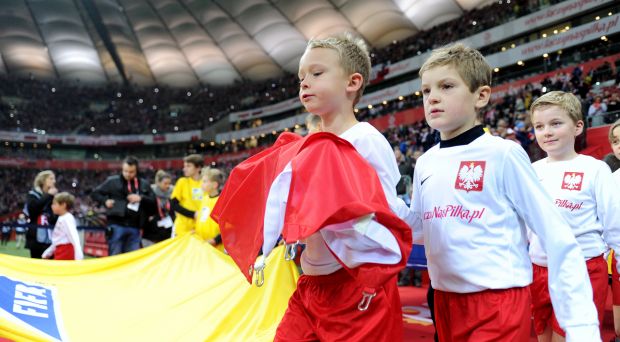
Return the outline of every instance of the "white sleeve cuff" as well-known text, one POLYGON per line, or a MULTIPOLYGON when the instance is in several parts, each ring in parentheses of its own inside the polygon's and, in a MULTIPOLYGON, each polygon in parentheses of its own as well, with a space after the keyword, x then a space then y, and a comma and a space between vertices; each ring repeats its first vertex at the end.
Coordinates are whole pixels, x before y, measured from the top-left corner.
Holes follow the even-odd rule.
POLYGON ((568 327, 566 329, 566 342, 580 342, 584 341, 593 342, 601 342, 601 337, 598 323, 595 325, 583 325, 568 327))
POLYGON ((326 243, 335 255, 349 268, 353 268, 365 263, 392 264, 398 263, 402 258, 399 246, 397 240, 388 229, 373 219, 374 214, 370 214, 359 218, 336 224, 329 225, 320 230, 322 236, 326 243))

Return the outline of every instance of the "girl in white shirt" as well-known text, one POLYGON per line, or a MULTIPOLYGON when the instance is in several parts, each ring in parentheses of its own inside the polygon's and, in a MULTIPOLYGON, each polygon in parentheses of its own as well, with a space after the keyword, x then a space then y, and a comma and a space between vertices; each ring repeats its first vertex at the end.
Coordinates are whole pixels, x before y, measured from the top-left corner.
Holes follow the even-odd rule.
POLYGON ((54 227, 52 235, 52 245, 44 251, 42 257, 46 259, 52 258, 56 260, 83 260, 83 254, 77 230, 75 218, 69 211, 73 206, 75 200, 74 196, 66 192, 62 192, 55 195, 53 200, 52 207, 53 213, 59 216, 54 227))
MULTIPOLYGON (((620 206, 610 168, 605 163, 589 156, 578 154, 574 149, 575 137, 582 133, 584 128, 580 101, 572 94, 554 90, 542 96, 531 105, 532 120, 538 145, 547 153, 547 157, 534 163, 533 166, 544 188, 551 196, 557 208, 571 228, 584 255, 593 291, 593 299, 598 311, 599 325, 603 319, 608 283, 607 265, 604 255, 608 250, 608 246, 616 248, 620 243, 620 206)), ((534 280, 530 288, 535 331, 541 341, 560 340, 565 336, 556 319, 551 304, 548 283, 547 256, 537 236, 531 232, 529 253, 533 263, 534 280)))

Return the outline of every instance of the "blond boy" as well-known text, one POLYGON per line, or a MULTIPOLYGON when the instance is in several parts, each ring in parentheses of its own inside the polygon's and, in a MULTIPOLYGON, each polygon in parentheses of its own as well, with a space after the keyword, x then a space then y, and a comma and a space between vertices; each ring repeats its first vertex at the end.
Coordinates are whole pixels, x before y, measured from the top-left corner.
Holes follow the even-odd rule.
MULTIPOLYGON (((540 147, 547 153, 547 157, 533 163, 533 167, 543 187, 552 198, 559 212, 569 224, 584 256, 593 293, 593 301, 597 308, 599 324, 603 321, 608 285, 608 267, 604 255, 610 247, 616 248, 620 247, 620 206, 618 202, 616 186, 609 168, 604 162, 589 156, 578 154, 575 150, 575 138, 583 132, 584 126, 580 101, 574 94, 559 91, 552 91, 535 100, 530 109, 536 139, 540 147)), ((529 253, 533 264, 534 278, 530 288, 535 331, 541 341, 561 341, 565 334, 558 324, 549 298, 547 256, 536 234, 531 234, 529 253)))
POLYGON ((203 193, 201 204, 198 210, 198 216, 196 226, 196 234, 208 243, 222 251, 224 250, 222 243, 222 239, 219 226, 210 216, 210 214, 218 200, 225 178, 223 172, 215 168, 206 167, 201 170, 201 186, 203 193))
MULTIPOLYGON (((620 161, 620 120, 618 120, 610 126, 608 137, 612 150, 613 157, 620 161)), ((620 169, 618 169, 614 172, 614 176, 620 185, 620 169)), ((619 317, 620 315, 620 308, 619 310, 619 317)), ((619 329, 616 331, 620 331, 620 327, 619 329)), ((620 304, 620 298, 619 301, 620 304)))
MULTIPOLYGON (((398 264, 405 257, 397 246, 398 242, 386 227, 380 224, 370 216, 325 226, 305 240, 306 248, 301 256, 301 265, 304 272, 299 281, 297 290, 290 299, 288 308, 279 326, 275 337, 275 341, 397 341, 403 338, 401 310, 395 276, 371 294, 348 272, 366 263, 390 265, 398 264)), ((346 35, 309 41, 305 52, 300 61, 299 71, 300 87, 299 97, 307 111, 320 117, 322 124, 322 131, 332 133, 350 142, 361 156, 376 170, 389 206, 399 217, 404 218, 409 212, 403 201, 397 198, 395 188, 400 176, 394 155, 389 144, 382 134, 369 124, 358 122, 354 114, 354 106, 359 100, 369 76, 371 64, 367 49, 363 41, 346 35)), ((286 193, 272 187, 271 193, 286 193)), ((282 182, 282 187, 288 189, 291 183, 282 182)))
POLYGON ((609 129, 608 135, 608 139, 612 152, 606 156, 605 156, 604 160, 612 169, 615 173, 619 169, 617 166, 620 161, 620 120, 618 120, 612 124, 609 129))
POLYGON ((583 256, 570 229, 540 185, 524 150, 516 143, 486 134, 481 126, 476 124, 477 111, 488 104, 491 91, 491 68, 479 52, 459 43, 435 50, 420 70, 425 116, 429 125, 440 132, 441 142, 419 158, 414 172, 412 209, 422 228, 432 285, 435 289, 435 309, 438 333, 440 341, 528 341, 530 334, 530 296, 527 287, 532 281, 532 268, 527 249, 526 224, 539 236, 543 247, 548 253, 551 295, 560 325, 567 331, 567 339, 571 341, 600 341, 597 318, 583 256))

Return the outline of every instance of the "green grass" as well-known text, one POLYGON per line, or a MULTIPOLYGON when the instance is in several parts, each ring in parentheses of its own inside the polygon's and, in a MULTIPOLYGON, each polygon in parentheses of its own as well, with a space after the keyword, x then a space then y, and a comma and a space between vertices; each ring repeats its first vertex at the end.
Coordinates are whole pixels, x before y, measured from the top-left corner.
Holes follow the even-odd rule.
POLYGON ((29 249, 24 248, 20 248, 20 249, 15 248, 15 241, 10 241, 9 240, 8 245, 0 245, 0 254, 7 254, 15 256, 27 257, 29 258, 30 257, 30 253, 29 249))
MULTIPOLYGON (((15 246, 15 241, 10 241, 9 240, 8 245, 0 245, 0 254, 6 254, 10 255, 30 258, 30 250, 25 248, 21 248, 17 249, 15 246)), ((84 255, 84 258, 87 259, 95 258, 95 257, 88 255, 84 255)))

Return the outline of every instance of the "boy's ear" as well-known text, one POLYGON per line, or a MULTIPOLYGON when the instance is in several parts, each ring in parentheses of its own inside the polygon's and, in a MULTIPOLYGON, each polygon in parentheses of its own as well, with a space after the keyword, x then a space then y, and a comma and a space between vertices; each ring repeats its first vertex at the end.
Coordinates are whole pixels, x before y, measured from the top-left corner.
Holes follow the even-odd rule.
POLYGON ((580 136, 578 135, 582 134, 584 127, 584 121, 580 120, 578 120, 575 125, 576 127, 575 136, 580 136))
POLYGON ((363 76, 359 73, 354 73, 349 76, 349 78, 347 86, 347 91, 353 92, 357 92, 362 86, 364 82, 363 76))
POLYGON ((491 87, 487 85, 478 88, 475 93, 476 97, 476 101, 475 106, 477 109, 485 107, 489 102, 490 100, 491 91, 491 87))

